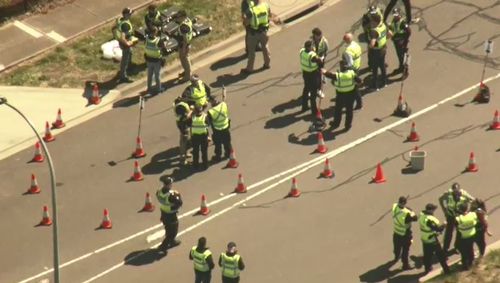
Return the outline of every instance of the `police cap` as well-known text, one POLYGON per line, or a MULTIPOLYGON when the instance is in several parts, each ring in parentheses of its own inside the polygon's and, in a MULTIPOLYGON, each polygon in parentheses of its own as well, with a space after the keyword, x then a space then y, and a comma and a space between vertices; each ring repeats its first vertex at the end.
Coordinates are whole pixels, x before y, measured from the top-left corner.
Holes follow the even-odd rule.
POLYGON ((434 211, 437 207, 437 206, 431 203, 429 203, 425 206, 425 210, 430 212, 434 211))
POLYGON ((398 200, 398 203, 402 205, 406 205, 407 201, 407 197, 403 196, 400 196, 398 200))
POLYGON ((399 8, 395 8, 393 11, 393 16, 398 17, 401 15, 401 12, 399 8))
POLYGON ((457 191, 460 190, 460 184, 456 182, 452 184, 452 189, 453 191, 457 191))
POLYGON ((160 180, 163 184, 168 185, 172 184, 173 182, 173 178, 172 178, 167 175, 162 175, 160 178, 160 180))
POLYGON ((122 10, 122 15, 130 15, 132 14, 132 10, 129 8, 127 7, 122 10))

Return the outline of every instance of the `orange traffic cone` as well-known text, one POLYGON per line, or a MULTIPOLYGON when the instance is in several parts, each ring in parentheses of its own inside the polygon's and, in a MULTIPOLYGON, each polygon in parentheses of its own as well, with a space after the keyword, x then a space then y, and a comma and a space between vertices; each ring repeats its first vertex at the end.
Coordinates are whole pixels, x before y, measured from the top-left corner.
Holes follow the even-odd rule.
POLYGON ((61 109, 59 109, 57 115, 56 121, 52 123, 52 126, 57 129, 62 128, 66 125, 65 124, 62 119, 62 114, 61 109))
POLYGON ((135 158, 141 158, 145 156, 146 156, 146 154, 143 148, 142 141, 139 135, 136 139, 136 149, 134 153, 132 153, 132 156, 135 158))
POLYGON ((411 142, 416 142, 420 140, 420 138, 416 130, 415 122, 413 122, 411 126, 411 130, 409 135, 406 140, 406 141, 411 142))
POLYGON ((298 188, 297 185, 297 181, 295 177, 292 180, 292 186, 290 191, 287 196, 290 197, 299 197, 301 193, 298 188))
POLYGON ((326 158, 325 161, 324 169, 322 173, 321 174, 322 177, 326 178, 330 178, 334 176, 334 172, 331 170, 329 160, 330 159, 326 158))
POLYGON ((468 165, 466 169, 467 172, 477 172, 478 170, 478 166, 475 161, 475 159, 474 152, 471 152, 470 155, 468 165))
POLYGON ((36 178, 34 174, 32 174, 31 177, 31 185, 27 192, 27 194, 37 194, 41 192, 41 190, 38 185, 36 178))
POLYGON ((317 152, 322 154, 327 152, 328 150, 328 149, 325 144, 322 132, 318 132, 317 137, 318 143, 316 151, 317 152))
POLYGON ((403 96, 401 93, 398 98, 398 101, 397 106, 393 112, 393 115, 399 117, 409 117, 412 111, 407 102, 404 101, 403 96))
POLYGON ((385 177, 384 176, 382 168, 381 163, 378 163, 377 166, 376 173, 375 177, 372 178, 372 181, 375 183, 382 183, 386 181, 385 177))
POLYGON ((497 109, 494 114, 494 117, 491 125, 490 126, 490 130, 499 130, 500 128, 500 122, 499 113, 497 109))
POLYGON ((238 178, 237 186, 234 191, 234 192, 239 193, 246 193, 247 191, 246 184, 245 186, 244 181, 241 173, 240 175, 239 173, 238 178))
POLYGON ((90 101, 92 104, 97 105, 101 102, 101 98, 99 92, 98 84, 96 83, 93 84, 92 95, 90 101))
POLYGON ((55 140, 55 138, 52 134, 50 128, 49 123, 50 122, 46 121, 45 130, 45 134, 43 138, 44 141, 46 142, 50 142, 55 140))
POLYGON ((35 152, 34 156, 32 160, 32 162, 42 162, 44 161, 44 157, 41 152, 41 146, 39 142, 36 142, 35 147, 35 152))
POLYGON ((232 148, 230 152, 230 157, 228 163, 226 164, 226 168, 237 168, 239 165, 238 161, 236 160, 234 151, 232 148))
POLYGON ((206 202, 206 198, 205 194, 202 194, 201 197, 201 203, 200 207, 199 214, 204 215, 210 214, 209 213, 210 211, 208 207, 206 202))
POLYGON ((150 212, 154 211, 155 207, 152 203, 150 194, 147 191, 145 198, 145 202, 144 206, 141 211, 150 212))
POLYGON ((321 112, 322 111, 318 109, 316 114, 316 118, 321 121, 323 121, 323 117, 321 112))
POLYGON ((110 219, 108 210, 106 209, 104 209, 104 213, 103 220, 100 226, 101 229, 111 229, 112 227, 112 223, 110 219))
POLYGON ((141 169, 139 165, 138 161, 134 161, 134 172, 131 178, 132 180, 136 181, 140 181, 144 179, 144 177, 141 171, 141 169))
POLYGON ((52 223, 52 221, 49 215, 48 208, 47 206, 43 206, 43 214, 41 222, 40 221, 39 226, 50 226, 52 223))

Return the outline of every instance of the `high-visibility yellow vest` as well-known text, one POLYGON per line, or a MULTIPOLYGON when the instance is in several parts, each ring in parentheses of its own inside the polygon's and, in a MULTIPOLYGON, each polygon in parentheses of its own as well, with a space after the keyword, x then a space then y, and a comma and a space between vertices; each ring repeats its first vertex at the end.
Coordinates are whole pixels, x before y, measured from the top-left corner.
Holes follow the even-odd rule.
POLYGON ((401 25, 404 24, 405 20, 406 19, 402 18, 398 21, 393 20, 393 22, 391 24, 391 31, 392 31, 394 36, 404 34, 405 32, 405 30, 401 28, 401 25))
POLYGON ((249 8, 252 14, 252 19, 250 25, 251 29, 257 30, 262 27, 268 28, 269 24, 269 5, 266 3, 261 3, 259 4, 249 8))
POLYGON ((438 219, 432 215, 428 215, 422 212, 420 214, 419 220, 421 235, 421 239, 423 243, 434 243, 437 241, 436 236, 437 238, 437 233, 430 228, 427 224, 427 220, 428 220, 432 222, 437 226, 441 225, 438 219))
POLYGON ((253 0, 246 0, 248 5, 249 10, 250 9, 255 6, 255 4, 253 0))
POLYGON ((460 232, 462 240, 463 239, 467 239, 472 237, 476 235, 476 225, 478 220, 477 215, 477 214, 473 212, 469 212, 465 215, 460 215, 455 218, 458 223, 458 231, 460 232))
POLYGON ((163 193, 162 190, 158 190, 156 194, 158 200, 160 204, 160 210, 166 213, 172 213, 178 211, 172 209, 172 204, 169 200, 169 198, 171 194, 171 193, 169 190, 167 193, 163 193))
POLYGON ((462 192, 458 201, 455 201, 451 189, 449 189, 448 194, 447 200, 446 204, 447 210, 446 212, 448 216, 452 216, 454 217, 458 215, 459 214, 458 209, 462 204, 465 204, 469 202, 469 200, 465 195, 463 190, 460 191, 462 192))
POLYGON ((155 15, 152 18, 149 13, 146 14, 146 18, 154 25, 158 26, 161 25, 162 21, 161 20, 161 15, 159 11, 156 11, 155 15))
POLYGON ((385 24, 383 23, 382 23, 372 30, 375 30, 378 34, 378 38, 376 39, 377 43, 374 49, 380 49, 384 47, 385 47, 387 40, 387 28, 385 24))
POLYGON ((203 106, 207 104, 207 97, 206 90, 204 84, 201 80, 198 80, 196 85, 191 84, 192 91, 191 95, 191 99, 194 101, 197 106, 203 106))
POLYGON ((155 37, 152 39, 151 40, 148 36, 146 39, 145 46, 145 53, 146 57, 159 59, 160 58, 162 57, 161 50, 158 46, 160 39, 159 37, 155 37))
POLYGON ((328 47, 328 42, 324 36, 320 39, 320 42, 318 43, 318 47, 316 51, 317 55, 320 57, 326 56, 327 51, 328 47))
POLYGON ((131 36, 133 33, 133 26, 130 20, 122 20, 122 18, 118 18, 116 22, 116 26, 113 31, 113 35, 116 40, 120 40, 121 38, 122 33, 126 33, 123 30, 123 25, 126 24, 130 26, 130 27, 129 31, 125 34, 127 37, 131 36))
MULTIPOLYGON (((187 113, 188 113, 190 109, 189 104, 183 101, 182 101, 177 104, 174 103, 174 107, 176 107, 180 106, 184 108, 185 108, 186 112, 187 113)), ((176 116, 176 121, 179 122, 183 117, 182 115, 178 115, 174 110, 174 112, 176 116)))
POLYGON ((184 36, 186 43, 190 43, 193 37, 193 25, 191 20, 187 17, 186 17, 184 21, 179 25, 178 31, 178 35, 180 36, 184 36), (186 33, 185 34, 180 31, 180 29, 182 25, 188 26, 189 27, 189 31, 186 33))
POLYGON ((336 88, 337 93, 345 93, 350 92, 354 90, 356 86, 355 83, 355 79, 356 73, 352 70, 347 70, 343 72, 336 72, 336 80, 332 81, 334 85, 336 88))
POLYGON ((345 51, 347 53, 352 57, 353 62, 353 66, 354 70, 359 70, 359 69, 361 65, 361 60, 362 50, 360 46, 357 42, 353 41, 351 41, 351 42, 347 47, 345 51))
POLYGON ((239 260, 241 256, 237 254, 232 256, 228 256, 224 253, 221 254, 222 260, 222 276, 224 277, 231 278, 235 278, 239 277, 240 271, 238 265, 239 260))
POLYGON ((318 70, 319 67, 317 63, 312 61, 313 58, 317 56, 316 52, 312 50, 308 52, 307 52, 305 48, 300 49, 300 59, 301 67, 302 71, 307 72, 312 72, 318 70))
POLYGON ((212 118, 212 121, 214 129, 219 130, 224 130, 228 128, 229 126, 229 116, 227 104, 224 102, 220 102, 218 105, 210 109, 209 112, 212 118))
POLYGON ((191 255, 193 259, 194 267, 194 269, 199 271, 201 272, 205 272, 210 270, 207 262, 207 258, 212 254, 210 250, 206 249, 203 253, 201 253, 196 250, 198 246, 193 246, 191 250, 191 255))
POLYGON ((409 228, 411 227, 411 223, 406 223, 405 221, 408 215, 414 215, 414 213, 406 207, 402 209, 395 203, 392 208, 392 213, 393 223, 394 233, 395 233, 399 235, 404 236, 409 228))
POLYGON ((193 135, 201 135, 208 134, 208 126, 206 123, 206 114, 204 113, 201 114, 203 115, 196 115, 192 117, 192 129, 191 131, 193 135))

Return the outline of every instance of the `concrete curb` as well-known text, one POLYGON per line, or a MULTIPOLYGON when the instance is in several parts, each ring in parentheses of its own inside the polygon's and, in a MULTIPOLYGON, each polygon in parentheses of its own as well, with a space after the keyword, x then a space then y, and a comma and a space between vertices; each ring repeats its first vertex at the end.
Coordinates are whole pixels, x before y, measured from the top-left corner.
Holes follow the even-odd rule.
MULTIPOLYGON (((419 278, 419 282, 426 282, 437 277, 442 274, 442 269, 440 266, 439 268, 432 271, 430 273, 423 277, 419 278)), ((500 240, 488 245, 487 246, 485 252, 485 256, 492 252, 492 251, 500 249, 500 240)), ((460 263, 460 259, 456 259, 449 263, 450 268, 453 265, 460 263)))

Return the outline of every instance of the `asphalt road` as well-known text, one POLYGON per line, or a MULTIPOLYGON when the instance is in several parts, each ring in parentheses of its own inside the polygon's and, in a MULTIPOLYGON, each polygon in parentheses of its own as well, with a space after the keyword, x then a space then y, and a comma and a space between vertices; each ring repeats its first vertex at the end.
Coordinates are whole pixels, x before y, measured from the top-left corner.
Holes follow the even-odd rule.
MULTIPOLYGON (((242 274, 242 282, 414 282, 424 269, 401 272, 399 263, 391 267, 387 263, 392 257, 392 226, 388 210, 400 195, 410 195, 409 206, 418 212, 429 202, 437 203, 437 198, 456 180, 473 195, 487 200, 494 236, 487 241, 498 240, 500 203, 498 165, 499 133, 485 130, 500 102, 495 94, 489 104, 457 106, 470 100, 477 88, 464 92, 479 81, 483 64, 483 40, 498 36, 498 1, 425 1, 417 2, 414 12, 422 19, 419 25, 413 25, 411 76, 405 83, 404 94, 417 116, 405 121, 390 116, 376 123, 373 118, 383 118, 393 112, 401 84, 396 81, 380 92, 365 94, 363 110, 356 112, 353 129, 346 133, 324 133, 336 178, 319 180, 323 158, 313 153, 317 140, 306 132, 310 123, 295 100, 301 94, 302 84, 297 53, 314 26, 322 28, 332 47, 327 67, 335 69, 338 58, 338 45, 345 31, 350 30, 360 33, 358 19, 367 4, 360 1, 343 1, 282 30, 271 38, 272 69, 245 78, 237 75, 245 61, 212 71, 207 67, 198 71, 199 75, 216 88, 224 84, 228 87, 228 101, 231 111, 234 145, 240 165, 239 169, 222 169, 223 163, 212 165, 207 172, 195 173, 179 167, 176 151, 178 137, 171 108, 172 100, 184 87, 175 87, 147 101, 142 134, 147 157, 139 161, 146 178, 141 183, 127 182, 133 170, 133 161, 128 159, 135 146, 138 107, 136 98, 128 98, 116 103, 115 109, 65 132, 50 147, 57 170, 58 179, 61 263, 71 262, 61 269, 61 279, 65 282, 193 282, 192 263, 187 260, 188 252, 199 236, 206 236, 215 255, 224 250, 227 241, 235 241, 248 267, 242 274), (147 242, 146 237, 160 230, 161 226, 144 233, 139 232, 159 224, 159 213, 136 213, 143 206, 145 192, 153 193, 159 185, 158 177, 165 173, 173 176, 185 202, 181 221, 182 245, 172 250, 163 259, 147 249, 160 241, 147 242), (422 139, 418 144, 427 151, 425 170, 415 174, 407 171, 407 152, 416 144, 404 142, 413 120, 422 139), (205 193, 210 203, 229 193, 235 188, 238 173, 242 173, 251 190, 247 194, 230 197, 211 206, 212 212, 207 218, 187 212, 198 207, 201 193, 205 193), (114 227, 111 231, 94 230, 101 221, 103 208, 109 208, 114 227), (290 189, 290 178, 301 170, 297 177, 302 195, 296 199, 283 198, 290 189), (387 182, 383 184, 369 184, 377 162, 382 162, 387 182), (470 151, 474 151, 480 170, 476 173, 463 173, 470 151), (102 248, 136 233, 141 233, 110 247, 102 248), (259 182, 270 177, 276 177, 265 183, 259 182), (453 95, 462 96, 442 102, 453 95), (298 166, 314 159, 319 161, 298 166)), ((50 201, 47 164, 26 164, 32 158, 32 150, 26 150, 0 162, 0 177, 2 181, 0 222, 4 228, 0 249, 2 253, 0 277, 2 282, 18 282, 41 273, 52 265, 51 228, 34 227, 40 220, 42 206, 50 201), (23 197, 32 171, 37 174, 42 190, 40 195, 23 197)), ((494 90, 500 88, 498 56, 491 56, 485 77, 496 77, 487 84, 494 90)), ((418 268, 421 264, 421 247, 418 229, 414 224, 415 240, 410 253, 418 268)), ((324 117, 331 117, 333 90, 330 84, 326 86, 327 98, 323 101, 324 117)), ((388 57, 389 71, 396 65, 394 51, 389 47, 388 57)), ((215 269, 213 282, 220 282, 220 269, 215 269)), ((49 273, 32 279, 35 283, 49 277, 49 273)), ((238 52, 223 62, 237 62, 238 52)), ((255 65, 263 64, 259 55, 255 65)))

